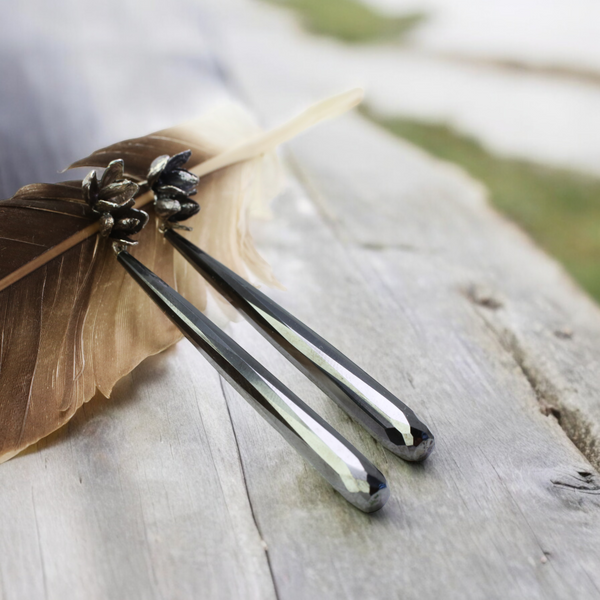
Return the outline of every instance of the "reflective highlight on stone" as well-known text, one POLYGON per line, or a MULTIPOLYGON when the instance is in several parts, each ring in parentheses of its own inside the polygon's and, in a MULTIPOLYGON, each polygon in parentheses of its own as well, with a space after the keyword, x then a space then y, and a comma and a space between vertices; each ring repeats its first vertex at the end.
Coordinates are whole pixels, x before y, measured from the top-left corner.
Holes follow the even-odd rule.
POLYGON ((427 427, 412 410, 333 346, 245 280, 174 231, 168 229, 164 236, 207 280, 221 294, 248 319, 250 323, 286 357, 383 445, 395 454, 408 461, 423 461, 434 448, 434 437, 427 427))
POLYGON ((169 318, 222 375, 322 476, 345 498, 356 507, 367 513, 376 511, 383 507, 389 495, 386 479, 373 464, 322 419, 290 390, 197 309, 151 271, 124 250, 120 250, 117 256, 118 260, 169 318))

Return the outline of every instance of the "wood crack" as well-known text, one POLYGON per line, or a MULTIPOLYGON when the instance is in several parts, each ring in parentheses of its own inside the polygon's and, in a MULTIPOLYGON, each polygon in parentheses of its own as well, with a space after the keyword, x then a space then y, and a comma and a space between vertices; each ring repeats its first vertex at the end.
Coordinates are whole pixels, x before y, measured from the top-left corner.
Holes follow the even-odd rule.
POLYGON ((48 599, 48 589, 46 572, 46 568, 44 558, 43 551, 40 534, 39 523, 36 506, 35 499, 34 491, 32 487, 31 492, 31 496, 34 519, 35 523, 36 533, 37 542, 41 565, 42 577, 44 592, 44 597, 48 599))
POLYGON ((264 538, 260 527, 258 521, 248 486, 247 479, 238 438, 229 405, 227 392, 224 385, 225 381, 219 373, 219 382, 231 425, 238 456, 239 462, 247 497, 251 515, 262 545, 274 590, 276 600, 280 600, 280 597, 276 582, 267 544, 264 538))
MULTIPOLYGON (((515 333, 505 328, 499 329, 492 321, 493 315, 506 306, 506 299, 498 295, 496 291, 482 285, 471 285, 461 291, 499 344, 511 357, 516 364, 534 393, 542 413, 549 417, 553 417, 571 442, 596 469, 600 470, 600 453, 592 433, 592 424, 583 412, 565 405, 554 385, 533 365, 528 360, 527 354, 515 333)), ((305 194, 329 228, 336 240, 342 244, 348 243, 366 250, 385 250, 385 247, 368 248, 356 240, 349 240, 349 234, 336 216, 331 214, 320 194, 292 153, 288 152, 288 161, 292 172, 305 194)), ((566 481, 561 478, 551 483, 558 486, 588 493, 600 493, 594 489, 595 483, 566 481)), ((570 339, 571 333, 553 332, 558 337, 570 339)))
MULTIPOLYGON (((583 412, 565 405, 561 398, 558 390, 528 358, 526 351, 514 332, 504 327, 500 330, 482 311, 490 307, 484 306, 483 310, 476 308, 476 312, 503 349, 509 354, 522 373, 535 395, 541 411, 544 415, 554 417, 558 425, 565 433, 569 439, 583 455, 595 468, 600 470, 600 458, 592 431, 592 424, 583 412)), ((481 305, 468 295, 466 296, 472 304, 481 305)))

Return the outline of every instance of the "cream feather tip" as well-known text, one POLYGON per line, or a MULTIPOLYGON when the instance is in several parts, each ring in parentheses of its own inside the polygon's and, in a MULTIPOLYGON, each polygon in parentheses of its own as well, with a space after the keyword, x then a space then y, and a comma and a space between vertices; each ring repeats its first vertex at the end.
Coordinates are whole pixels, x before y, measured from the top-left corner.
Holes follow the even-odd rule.
MULTIPOLYGON (((221 106, 193 122, 182 125, 194 142, 214 156, 190 170, 202 178, 196 199, 201 207, 201 213, 189 221, 194 230, 185 236, 236 272, 254 283, 263 283, 273 287, 281 287, 268 264, 257 252, 249 230, 251 216, 269 214, 268 204, 281 191, 284 180, 283 171, 276 153, 277 147, 321 121, 340 115, 360 103, 364 92, 360 89, 355 89, 316 103, 286 123, 267 132, 262 132, 251 115, 244 108, 234 104, 221 106)), ((196 288, 194 295, 206 298, 201 306, 208 316, 223 326, 230 320, 237 320, 237 312, 198 277, 191 274, 189 264, 177 254, 176 261, 177 285, 185 296, 191 286, 196 288)))

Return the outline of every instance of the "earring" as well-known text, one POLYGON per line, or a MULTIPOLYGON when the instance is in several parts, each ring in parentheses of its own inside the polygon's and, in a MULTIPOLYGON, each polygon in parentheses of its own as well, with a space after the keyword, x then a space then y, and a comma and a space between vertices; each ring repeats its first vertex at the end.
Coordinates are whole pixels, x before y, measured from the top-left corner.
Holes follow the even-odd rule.
MULTIPOLYGON (((113 239, 113 245, 118 261, 163 312, 222 375, 286 440, 304 458, 349 502, 364 512, 373 512, 382 508, 389 496, 389 490, 384 476, 374 465, 273 375, 195 307, 128 252, 126 247, 137 243, 129 237, 131 233, 137 233, 148 220, 147 214, 133 208, 129 199, 119 203, 111 196, 114 201, 107 207, 101 205, 98 209, 111 209, 114 217, 112 226, 108 217, 104 218, 103 234, 113 239)), ((83 192, 89 196, 87 181, 96 181, 95 174, 87 178, 83 192)), ((120 185, 124 189, 133 182, 122 181, 120 185)), ((105 188, 100 184, 99 197, 105 188)), ((92 182, 91 189, 96 190, 92 182)))
POLYGON ((371 433, 383 446, 407 461, 422 461, 432 452, 435 442, 432 433, 410 408, 326 340, 238 275, 176 232, 175 229, 188 229, 180 223, 200 211, 200 206, 189 197, 196 193, 197 177, 183 168, 191 154, 190 150, 171 157, 163 156, 153 162, 147 181, 155 193, 156 212, 163 218, 162 230, 165 237, 184 258, 280 352, 357 422, 371 433))

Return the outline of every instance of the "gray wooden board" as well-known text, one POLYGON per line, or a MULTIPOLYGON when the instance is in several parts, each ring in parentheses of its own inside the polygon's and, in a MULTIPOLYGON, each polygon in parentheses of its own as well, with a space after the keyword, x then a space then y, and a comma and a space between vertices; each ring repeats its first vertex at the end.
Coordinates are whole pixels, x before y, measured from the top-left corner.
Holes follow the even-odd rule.
MULTIPOLYGON (((489 208, 476 183, 355 117, 346 117, 300 138, 287 153, 291 185, 275 206, 275 219, 256 226, 258 244, 288 290, 271 294, 400 395, 431 424, 438 438, 437 451, 425 465, 407 465, 377 445, 243 322, 229 326, 231 333, 375 462, 388 477, 393 494, 386 508, 373 516, 360 513, 329 488, 185 342, 145 362, 120 384, 109 401, 96 397, 61 431, 0 468, 0 599, 191 598, 475 598, 600 598, 600 481, 596 473, 600 421, 598 360, 600 324, 598 309, 568 280, 562 269, 489 208), (548 408, 560 411, 560 423, 548 408)), ((315 90, 287 70, 285 83, 275 77, 269 61, 256 61, 251 51, 257 22, 244 18, 237 2, 174 2, 165 11, 133 1, 96 5, 66 0, 49 4, 38 1, 27 7, 8 4, 0 24, 3 82, 0 92, 0 184, 4 197, 31 180, 51 180, 58 168, 92 148, 192 117, 205 106, 228 95, 221 71, 268 123, 276 110, 288 112, 315 90), (215 48, 222 61, 218 67, 210 48, 215 48)))
MULTIPOLYGON (((374 590, 390 590, 390 597, 495 598, 501 596, 531 598, 568 597, 572 590, 591 597, 598 595, 598 483, 591 468, 553 418, 542 415, 533 389, 512 356, 503 347, 469 301, 456 292, 456 278, 427 257, 409 253, 383 265, 338 241, 299 191, 300 198, 290 198, 280 217, 287 226, 270 232, 270 256, 278 272, 284 272, 289 294, 277 294, 283 303, 357 359, 430 421, 439 438, 438 452, 431 462, 421 467, 406 465, 383 452, 311 387, 294 374, 287 382, 382 467, 395 493, 387 508, 373 520, 349 510, 340 502, 344 517, 333 518, 317 506, 307 507, 306 496, 294 484, 305 470, 301 464, 297 475, 290 464, 275 478, 270 468, 273 458, 264 459, 264 448, 253 443, 262 425, 248 410, 233 411, 234 425, 249 433, 239 437, 254 513, 268 547, 280 597, 374 597, 374 590), (279 507, 273 508, 274 485, 277 493, 279 507), (280 527, 284 515, 288 516, 286 528, 280 527)), ((265 350, 263 360, 285 373, 285 365, 265 350)))
POLYGON ((270 598, 274 597, 268 565, 252 516, 233 432, 218 376, 185 341, 163 355, 150 358, 119 384, 110 402, 98 397, 83 407, 68 426, 22 456, 2 465, 0 504, 0 579, 3 598, 270 598))

